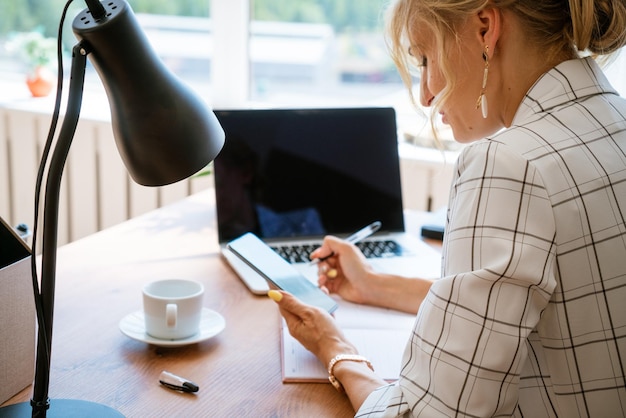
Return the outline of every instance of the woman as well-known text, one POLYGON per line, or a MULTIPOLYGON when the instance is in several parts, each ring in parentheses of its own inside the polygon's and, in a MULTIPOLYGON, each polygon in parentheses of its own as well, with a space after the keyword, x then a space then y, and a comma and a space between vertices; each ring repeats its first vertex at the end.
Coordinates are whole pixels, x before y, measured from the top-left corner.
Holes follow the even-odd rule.
POLYGON ((389 24, 393 56, 410 90, 409 63, 415 59, 421 70, 420 102, 441 115, 443 123, 449 124, 457 141, 467 143, 458 160, 451 190, 443 253, 442 278, 433 282, 378 274, 370 269, 354 246, 331 236, 311 256, 336 255, 320 265, 319 285, 347 300, 417 313, 417 319, 403 358, 400 379, 392 385, 380 380, 327 314, 301 303, 286 292, 270 291, 293 335, 331 369, 331 377, 350 399, 359 416, 599 416, 626 416, 626 103, 610 86, 593 58, 580 58, 581 50, 599 56, 616 51, 626 43, 626 7, 623 0, 398 0, 391 8, 389 24))

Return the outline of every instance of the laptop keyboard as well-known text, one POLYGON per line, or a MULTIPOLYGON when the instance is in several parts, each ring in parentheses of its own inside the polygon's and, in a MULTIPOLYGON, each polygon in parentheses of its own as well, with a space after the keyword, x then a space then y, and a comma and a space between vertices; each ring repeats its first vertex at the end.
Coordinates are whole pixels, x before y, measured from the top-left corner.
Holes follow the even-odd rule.
MULTIPOLYGON (((373 240, 369 241, 363 241, 355 244, 363 253, 368 258, 378 258, 394 256, 402 254, 402 248, 398 243, 392 240, 373 240)), ((270 247, 290 263, 306 263, 310 261, 309 254, 319 246, 310 243, 304 245, 292 245, 272 246, 270 247)))

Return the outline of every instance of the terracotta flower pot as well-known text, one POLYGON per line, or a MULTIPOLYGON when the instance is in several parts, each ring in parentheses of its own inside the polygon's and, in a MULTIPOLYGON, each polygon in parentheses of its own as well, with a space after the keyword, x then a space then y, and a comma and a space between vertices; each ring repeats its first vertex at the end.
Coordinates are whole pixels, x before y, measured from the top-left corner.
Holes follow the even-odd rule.
POLYGON ((44 97, 50 94, 50 93, 56 84, 56 77, 48 68, 40 66, 35 68, 34 72, 27 77, 26 83, 33 97, 44 97))

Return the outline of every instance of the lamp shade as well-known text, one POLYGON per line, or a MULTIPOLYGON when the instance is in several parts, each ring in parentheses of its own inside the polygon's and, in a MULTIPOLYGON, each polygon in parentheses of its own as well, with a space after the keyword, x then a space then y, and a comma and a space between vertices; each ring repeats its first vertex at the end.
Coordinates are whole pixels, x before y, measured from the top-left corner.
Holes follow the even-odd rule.
POLYGON ((224 133, 215 115, 201 99, 166 68, 154 52, 139 25, 130 6, 123 0, 108 0, 103 3, 105 14, 100 18, 95 18, 87 8, 74 19, 72 27, 76 37, 89 47, 89 58, 101 78, 110 104, 112 126, 118 150, 131 176, 137 183, 148 186, 166 185, 186 178, 202 169, 217 156, 224 143, 224 133))

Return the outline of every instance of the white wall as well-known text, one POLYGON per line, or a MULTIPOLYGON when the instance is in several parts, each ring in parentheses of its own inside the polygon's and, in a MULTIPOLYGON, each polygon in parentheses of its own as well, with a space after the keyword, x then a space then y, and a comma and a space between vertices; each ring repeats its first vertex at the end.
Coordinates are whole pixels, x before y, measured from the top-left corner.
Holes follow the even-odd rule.
MULTIPOLYGON (((167 186, 150 188, 138 185, 131 180, 117 151, 110 124, 107 120, 98 120, 83 118, 79 122, 63 175, 60 203, 58 244, 72 241, 202 190, 212 187, 212 177, 193 178, 167 186)), ((31 107, 37 108, 39 99, 27 99, 17 102, 13 107, 6 104, 0 107, 0 216, 13 226, 24 222, 32 228, 34 216, 34 200, 36 176, 51 117, 47 114, 27 109, 31 107)))

